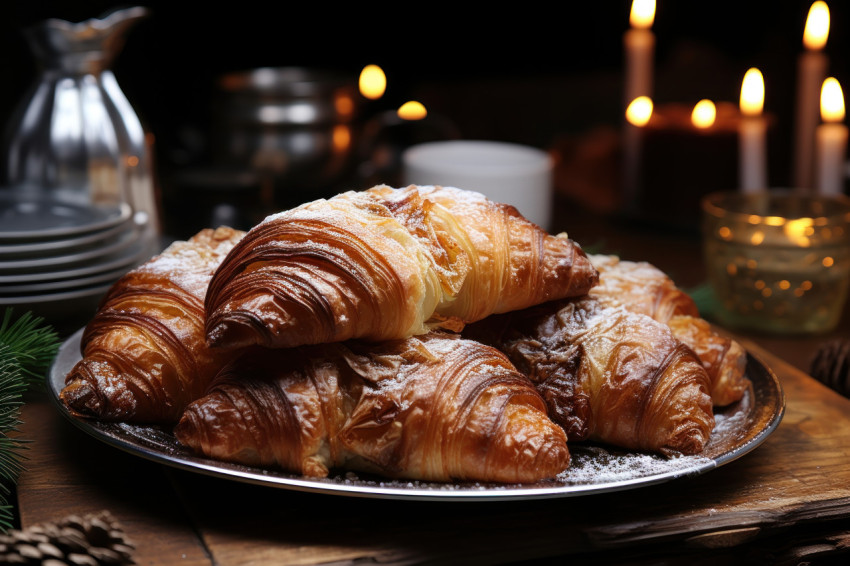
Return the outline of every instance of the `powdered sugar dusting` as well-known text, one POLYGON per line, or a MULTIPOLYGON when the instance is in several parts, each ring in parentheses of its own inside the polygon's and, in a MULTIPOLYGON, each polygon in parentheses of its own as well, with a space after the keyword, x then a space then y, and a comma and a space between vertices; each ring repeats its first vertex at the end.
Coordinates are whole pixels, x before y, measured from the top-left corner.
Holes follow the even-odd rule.
POLYGON ((748 412, 742 409, 729 414, 723 413, 719 413, 715 414, 715 426, 712 432, 713 437, 718 437, 727 438, 738 434, 745 429, 749 418, 748 412))
POLYGON ((677 473, 695 472, 713 464, 710 458, 695 456, 679 456, 667 457, 649 453, 613 452, 601 447, 589 446, 573 450, 571 466, 556 478, 568 485, 613 484, 677 473))
POLYGON ((187 241, 177 241, 168 246, 163 252, 136 269, 140 273, 150 273, 166 278, 195 297, 202 298, 206 295, 206 290, 213 273, 233 246, 244 236, 245 232, 224 228, 213 230, 205 229, 187 241))

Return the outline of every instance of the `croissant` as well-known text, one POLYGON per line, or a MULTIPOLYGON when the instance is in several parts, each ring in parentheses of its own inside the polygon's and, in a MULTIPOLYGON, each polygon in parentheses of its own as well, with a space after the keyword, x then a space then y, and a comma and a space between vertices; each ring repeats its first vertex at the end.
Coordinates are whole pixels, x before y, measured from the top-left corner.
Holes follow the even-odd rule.
POLYGON ((225 259, 210 283, 205 305, 207 339, 212 347, 259 345, 270 347, 287 347, 359 339, 374 341, 401 339, 439 329, 460 330, 464 324, 492 314, 587 292, 597 282, 597 273, 580 247, 565 235, 552 236, 520 215, 513 207, 489 201, 480 194, 447 187, 408 187, 401 189, 379 186, 360 192, 351 191, 270 216, 253 228, 225 259))
POLYGON ((668 324, 676 337, 694 350, 707 369, 711 382, 712 401, 717 406, 724 406, 741 399, 750 386, 750 380, 745 376, 746 362, 746 350, 732 338, 717 333, 708 322, 700 317, 698 308, 692 298, 677 286, 669 276, 648 262, 623 261, 615 256, 591 255, 590 259, 599 272, 599 283, 589 293, 607 305, 620 305, 630 310, 648 315, 658 321, 668 324))
POLYGON ((67 375, 60 398, 74 415, 132 422, 175 423, 189 402, 201 396, 223 362, 223 353, 210 351, 205 342, 203 302, 208 282, 214 270, 245 232, 223 227, 202 230, 187 241, 175 241, 161 253, 123 276, 112 286, 81 337, 82 358, 67 375))
POLYGON ((746 350, 736 341, 715 331, 708 322, 702 318, 684 315, 678 315, 672 317, 667 323, 674 335, 685 344, 692 348, 703 363, 708 373, 713 404, 719 407, 726 406, 741 399, 751 386, 751 382, 746 376, 746 350))
POLYGON ((628 449, 666 453, 696 454, 704 449, 714 425, 707 372, 693 352, 673 336, 669 328, 645 315, 629 311, 621 307, 607 307, 588 295, 487 318, 464 329, 465 336, 494 346, 503 351, 519 370, 529 376, 546 402, 550 417, 565 430, 569 441, 596 441, 628 449))
POLYGON ((519 373, 501 353, 487 346, 446 333, 436 332, 419 337, 368 345, 356 342, 327 344, 286 349, 247 349, 221 371, 204 397, 190 404, 174 430, 177 440, 197 453, 216 459, 249 465, 280 469, 312 477, 327 477, 331 470, 355 470, 389 477, 433 481, 534 482, 555 476, 570 464, 564 431, 547 417, 543 401, 527 378, 519 373))
POLYGON ((609 305, 620 304, 634 312, 645 314, 665 324, 672 316, 681 315, 699 316, 699 310, 692 298, 675 284, 673 280, 662 271, 648 262, 623 260, 613 255, 591 254, 589 258, 599 274, 599 281, 592 291, 593 295, 609 305))

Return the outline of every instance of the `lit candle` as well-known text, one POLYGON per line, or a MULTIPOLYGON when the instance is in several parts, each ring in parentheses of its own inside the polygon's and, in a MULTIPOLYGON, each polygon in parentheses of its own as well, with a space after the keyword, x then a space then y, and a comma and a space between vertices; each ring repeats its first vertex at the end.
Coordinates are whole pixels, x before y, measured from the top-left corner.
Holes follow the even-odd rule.
POLYGON ((798 190, 808 192, 814 188, 814 169, 813 158, 815 139, 815 132, 818 122, 818 101, 822 82, 826 76, 828 61, 826 55, 822 52, 828 37, 830 22, 830 15, 828 7, 825 2, 818 0, 811 5, 807 18, 803 37, 804 51, 800 56, 798 62, 798 76, 796 108, 794 168, 794 183, 798 190))
POLYGON ((655 45, 655 37, 650 28, 653 24, 655 15, 655 0, 633 0, 630 15, 631 28, 624 33, 625 67, 626 71, 624 93, 625 104, 627 105, 640 96, 653 96, 653 64, 655 45))
POLYGON ((641 155, 642 154, 641 131, 648 123, 653 113, 653 100, 647 96, 639 96, 630 102, 625 113, 626 122, 624 131, 623 172, 623 184, 624 192, 623 205, 626 213, 634 213, 638 204, 641 155))
POLYGON ((372 100, 376 100, 382 97, 386 89, 387 83, 386 77, 384 72, 378 65, 370 64, 362 69, 360 74, 358 83, 361 94, 366 98, 372 100))
POLYGON ((647 96, 641 96, 634 99, 628 106, 626 112, 626 119, 631 125, 639 127, 645 126, 651 118, 654 106, 651 98, 647 96))
POLYGON ((427 110, 424 105, 415 100, 406 102, 399 107, 397 111, 397 115, 404 120, 421 120, 426 118, 428 114, 427 110))
POLYGON ((711 127, 715 123, 717 112, 717 108, 713 101, 705 99, 698 102, 694 107, 691 116, 692 124, 699 130, 704 130, 711 127))
POLYGON ((739 130, 739 148, 740 160, 739 165, 740 187, 743 192, 757 192, 767 189, 766 130, 766 122, 762 114, 764 102, 764 83, 762 74, 757 68, 750 68, 743 78, 740 100, 741 120, 739 130))
POLYGON ((817 174, 817 189, 820 194, 830 196, 843 194, 844 189, 846 149, 848 138, 848 129, 843 123, 845 116, 845 107, 843 93, 839 82, 834 78, 830 77, 825 80, 822 87, 820 99, 820 111, 823 122, 816 128, 817 174))

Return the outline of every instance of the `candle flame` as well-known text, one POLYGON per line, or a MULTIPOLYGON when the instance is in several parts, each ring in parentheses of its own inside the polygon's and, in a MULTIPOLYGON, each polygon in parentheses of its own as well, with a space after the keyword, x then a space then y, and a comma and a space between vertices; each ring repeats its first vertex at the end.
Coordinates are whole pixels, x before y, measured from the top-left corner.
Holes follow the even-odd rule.
POLYGON ((824 1, 818 0, 813 3, 809 10, 804 30, 803 43, 806 49, 815 50, 820 50, 825 46, 828 36, 830 24, 830 15, 828 6, 824 1))
POLYGON ((639 96, 632 101, 628 106, 626 112, 626 117, 629 123, 635 126, 645 126, 650 119, 653 111, 653 101, 647 96, 639 96))
POLYGON ((401 106, 397 111, 397 115, 404 120, 419 120, 424 119, 427 115, 427 111, 423 104, 416 101, 408 101, 401 106))
POLYGON ((759 69, 755 68, 750 68, 746 73, 743 80, 740 98, 740 109, 743 114, 749 116, 756 116, 762 113, 763 109, 765 92, 763 76, 759 69))
POLYGON ((383 96, 386 88, 386 77, 384 72, 378 65, 370 64, 362 69, 359 79, 359 88, 362 95, 369 99, 375 100, 383 96))
POLYGON ((695 127, 703 129, 712 126, 716 119, 717 110, 713 101, 705 99, 703 99, 696 104, 692 112, 691 120, 695 127))
POLYGON ((840 122, 844 120, 845 114, 845 106, 842 88, 839 82, 834 77, 830 77, 823 81, 820 99, 820 111, 823 122, 840 122))
POLYGON ((655 16, 656 6, 655 0, 633 0, 630 15, 630 23, 634 28, 647 29, 653 25, 655 16))

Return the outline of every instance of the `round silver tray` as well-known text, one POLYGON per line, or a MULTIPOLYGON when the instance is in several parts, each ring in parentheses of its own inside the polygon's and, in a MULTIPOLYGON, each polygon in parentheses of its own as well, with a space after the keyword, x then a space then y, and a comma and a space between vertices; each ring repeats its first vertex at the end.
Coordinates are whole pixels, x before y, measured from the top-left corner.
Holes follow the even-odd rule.
POLYGON ((744 456, 764 442, 780 423, 785 411, 784 393, 775 374, 752 354, 748 354, 747 371, 752 387, 741 401, 716 412, 717 425, 704 452, 700 455, 669 458, 657 455, 625 451, 597 445, 570 444, 571 464, 569 469, 553 480, 533 484, 503 485, 476 483, 446 484, 442 483, 384 479, 345 472, 329 478, 309 478, 280 471, 232 464, 196 456, 177 442, 168 427, 135 425, 83 419, 72 416, 59 398, 65 376, 80 358, 81 328, 62 344, 50 371, 48 384, 52 399, 61 413, 82 430, 102 442, 146 459, 181 469, 236 481, 307 492, 377 498, 433 500, 502 500, 570 497, 638 488, 702 474, 744 456))

